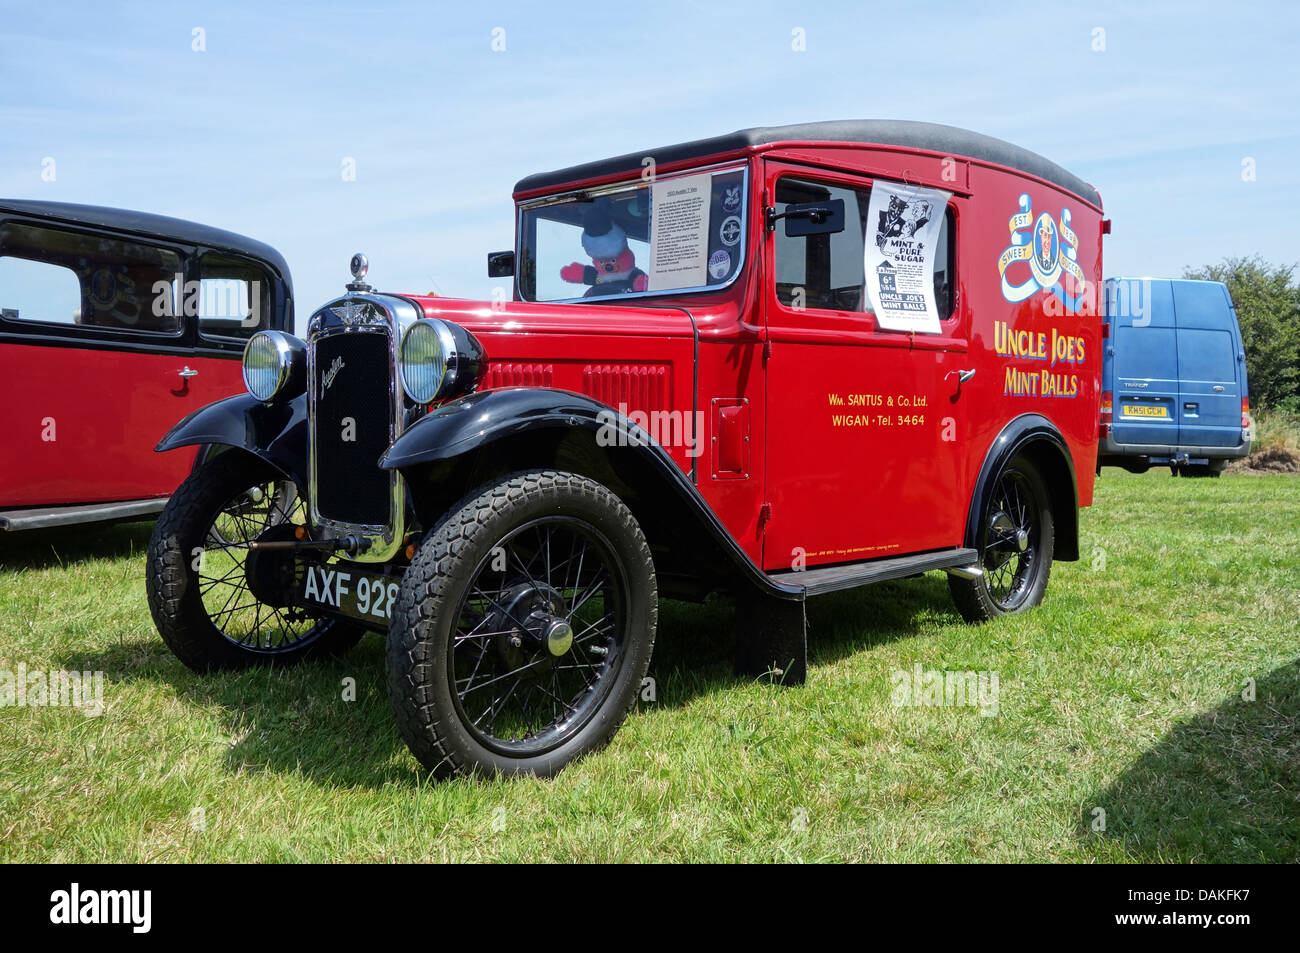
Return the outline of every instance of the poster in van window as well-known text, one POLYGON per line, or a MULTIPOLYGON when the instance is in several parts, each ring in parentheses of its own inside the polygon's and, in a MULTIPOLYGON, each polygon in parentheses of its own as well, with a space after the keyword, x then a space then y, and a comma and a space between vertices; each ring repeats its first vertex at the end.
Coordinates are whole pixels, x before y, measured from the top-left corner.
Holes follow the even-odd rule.
POLYGON ((1059 223, 1045 210, 1035 218, 1030 196, 1026 192, 1018 198, 1019 211, 1009 219, 1010 243, 999 256, 998 267, 1001 278, 1001 291, 1007 301, 1017 303, 1025 300, 1041 289, 1052 292, 1070 311, 1078 311, 1087 293, 1087 282, 1083 271, 1077 262, 1078 238, 1070 226, 1071 212, 1069 208, 1061 208, 1059 223), (1072 279, 1074 294, 1067 292, 1063 279, 1067 274, 1072 279), (1014 283, 1019 277, 1027 280, 1014 283))
POLYGON ((950 194, 941 190, 878 182, 871 188, 864 251, 864 273, 877 324, 881 329, 927 333, 941 332, 934 285, 934 263, 936 247, 950 194))
POLYGON ((711 175, 704 173, 664 180, 656 180, 652 186, 651 236, 648 268, 648 291, 701 287, 706 284, 709 266, 709 236, 711 212, 711 175))

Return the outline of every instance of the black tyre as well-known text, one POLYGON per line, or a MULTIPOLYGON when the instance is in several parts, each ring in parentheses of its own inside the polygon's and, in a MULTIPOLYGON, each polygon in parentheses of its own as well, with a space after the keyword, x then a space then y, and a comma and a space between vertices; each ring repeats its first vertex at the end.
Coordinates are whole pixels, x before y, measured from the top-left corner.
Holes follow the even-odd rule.
POLYGON ((355 645, 365 630, 346 622, 315 617, 284 605, 282 600, 265 601, 250 583, 250 542, 265 533, 281 532, 304 518, 297 494, 284 492, 283 477, 264 464, 239 452, 222 454, 190 475, 168 502, 157 523, 148 549, 146 587, 149 607, 159 633, 176 656, 193 670, 237 669, 260 664, 296 662, 308 656, 340 654, 355 645))
POLYGON ((980 519, 977 543, 983 574, 977 579, 965 579, 949 574, 949 587, 959 612, 969 622, 983 622, 1001 615, 1020 612, 1041 603, 1050 574, 1054 541, 1054 529, 1049 493, 1039 473, 1027 459, 1016 456, 1006 464, 995 479, 980 519))
POLYGON ((571 472, 539 471, 509 475, 468 495, 427 535, 405 575, 393 612, 388 639, 387 677, 390 699, 400 733, 420 763, 435 775, 550 775, 609 741, 635 703, 652 654, 657 618, 656 578, 650 550, 632 513, 609 489, 571 472))

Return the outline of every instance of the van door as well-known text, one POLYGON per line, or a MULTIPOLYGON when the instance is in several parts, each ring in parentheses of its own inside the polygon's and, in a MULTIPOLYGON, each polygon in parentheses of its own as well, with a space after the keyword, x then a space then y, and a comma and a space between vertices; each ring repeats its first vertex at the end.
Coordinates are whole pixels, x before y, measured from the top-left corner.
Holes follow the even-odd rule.
POLYGON ((1168 281, 1119 279, 1107 297, 1113 344, 1113 438, 1118 444, 1172 447, 1178 443, 1179 362, 1172 292, 1168 281))
POLYGON ((1180 390, 1178 399, 1179 443, 1185 447, 1236 447, 1241 441, 1241 388, 1238 368, 1245 364, 1239 343, 1235 311, 1226 288, 1221 282, 1172 281, 1177 330, 1177 345, 1180 390))
POLYGON ((800 559, 807 567, 877 558, 961 545, 966 497, 956 492, 961 426, 958 375, 969 364, 962 330, 967 324, 955 307, 956 271, 955 212, 948 208, 935 265, 935 284, 942 320, 941 334, 911 335, 877 328, 865 288, 863 247, 871 184, 865 178, 767 162, 762 187, 779 215, 791 204, 843 200, 845 229, 831 234, 787 235, 782 220, 763 238, 763 298, 768 346, 765 427, 765 495, 771 511, 764 533, 764 569, 789 569, 800 559))

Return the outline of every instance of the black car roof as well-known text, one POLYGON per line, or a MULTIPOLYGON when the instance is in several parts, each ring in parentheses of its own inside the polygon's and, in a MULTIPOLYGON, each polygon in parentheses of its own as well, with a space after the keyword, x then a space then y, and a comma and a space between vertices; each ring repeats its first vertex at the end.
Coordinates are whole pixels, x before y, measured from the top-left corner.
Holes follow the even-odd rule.
POLYGON ((127 232, 146 238, 163 239, 235 253, 264 261, 275 269, 286 283, 291 283, 289 268, 283 256, 271 246, 239 234, 181 219, 126 209, 70 203, 29 200, 0 199, 0 214, 7 212, 48 219, 68 224, 78 224, 127 232))
POLYGON ((516 183, 516 193, 551 187, 589 178, 641 170, 644 157, 652 157, 659 164, 741 150, 755 146, 794 141, 822 141, 901 146, 985 161, 1029 173, 1054 184, 1099 207, 1102 199, 1095 188, 1050 160, 1014 144, 982 134, 942 124, 897 120, 843 120, 744 129, 728 134, 615 157, 528 176, 516 183))

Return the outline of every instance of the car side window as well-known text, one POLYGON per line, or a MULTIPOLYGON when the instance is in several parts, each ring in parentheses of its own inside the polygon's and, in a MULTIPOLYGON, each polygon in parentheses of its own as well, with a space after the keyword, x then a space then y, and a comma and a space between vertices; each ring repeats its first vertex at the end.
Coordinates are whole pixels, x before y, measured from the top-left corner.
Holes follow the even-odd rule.
POLYGON ((265 270, 253 263, 230 257, 209 253, 199 258, 197 314, 200 333, 206 337, 247 339, 258 331, 272 327, 272 284, 265 270))
POLYGON ((177 308, 177 293, 183 272, 181 257, 171 250, 111 236, 11 222, 0 225, 0 316, 5 320, 117 331, 138 331, 179 334, 182 323, 177 308))
POLYGON ((0 258, 0 316, 9 321, 34 321, 44 323, 72 325, 78 322, 81 314, 81 284, 75 272, 66 266, 5 255, 0 258))
MULTIPOLYGON (((864 279, 864 242, 871 191, 783 176, 776 182, 776 214, 784 212, 789 205, 840 200, 845 204, 845 229, 841 232, 789 237, 779 225, 775 232, 774 260, 777 301, 795 310, 814 309, 868 313, 872 310, 864 279)), ((942 320, 952 316, 954 279, 953 216, 949 208, 941 227, 934 263, 934 279, 937 309, 942 320)))

